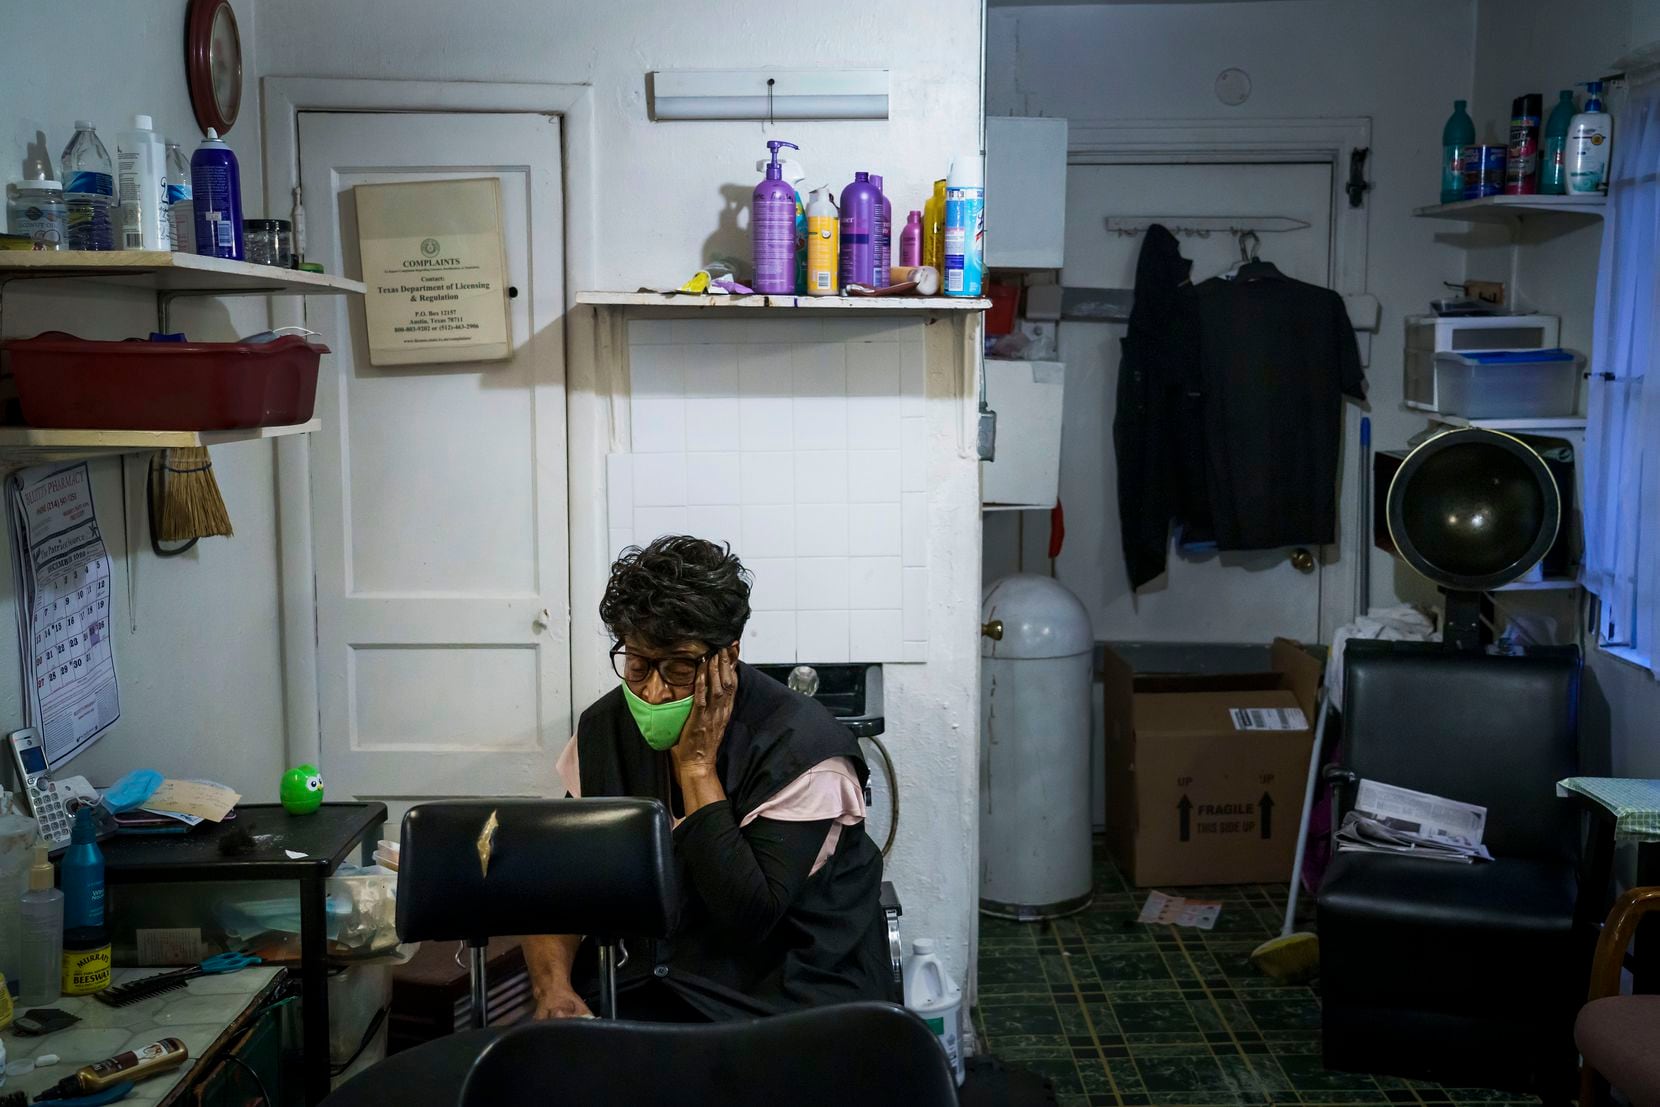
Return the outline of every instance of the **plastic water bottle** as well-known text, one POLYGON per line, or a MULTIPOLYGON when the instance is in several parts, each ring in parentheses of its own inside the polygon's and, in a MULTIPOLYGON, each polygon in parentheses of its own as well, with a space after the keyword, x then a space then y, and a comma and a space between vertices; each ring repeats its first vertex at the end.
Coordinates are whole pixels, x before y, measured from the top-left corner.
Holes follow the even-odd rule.
POLYGON ((68 243, 71 250, 109 251, 115 248, 111 209, 116 204, 114 165, 90 121, 76 121, 76 132, 61 156, 61 172, 68 215, 68 243))
POLYGON ((965 1075, 961 1038, 962 1016, 960 987, 951 977, 935 953, 935 944, 932 939, 922 938, 913 941, 913 956, 907 958, 903 971, 903 986, 906 1006, 922 1017, 939 1040, 951 1066, 957 1083, 961 1086, 965 1075))
POLYGON ((171 249, 176 252, 195 253, 191 173, 190 166, 178 143, 169 141, 166 145, 166 181, 171 227, 171 249))

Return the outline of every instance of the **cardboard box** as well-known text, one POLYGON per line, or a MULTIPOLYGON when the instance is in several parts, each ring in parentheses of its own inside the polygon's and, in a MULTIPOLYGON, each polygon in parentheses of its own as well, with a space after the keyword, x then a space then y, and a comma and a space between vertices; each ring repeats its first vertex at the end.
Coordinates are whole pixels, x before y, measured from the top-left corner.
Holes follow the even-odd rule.
POLYGON ((1109 649, 1105 656, 1107 815, 1111 847, 1122 871, 1138 886, 1288 882, 1300 817, 1322 665, 1296 642, 1277 638, 1271 646, 1271 671, 1224 675, 1135 674, 1127 662, 1109 649))

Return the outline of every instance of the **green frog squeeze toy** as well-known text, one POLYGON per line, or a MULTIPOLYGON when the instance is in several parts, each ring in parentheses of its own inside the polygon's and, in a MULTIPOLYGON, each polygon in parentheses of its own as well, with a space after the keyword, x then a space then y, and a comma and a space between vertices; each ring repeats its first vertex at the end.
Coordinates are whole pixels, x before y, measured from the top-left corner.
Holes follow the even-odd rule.
POLYGON ((324 785, 318 769, 312 764, 301 764, 288 770, 281 779, 279 794, 282 805, 289 814, 304 815, 315 813, 321 805, 324 797, 324 785))

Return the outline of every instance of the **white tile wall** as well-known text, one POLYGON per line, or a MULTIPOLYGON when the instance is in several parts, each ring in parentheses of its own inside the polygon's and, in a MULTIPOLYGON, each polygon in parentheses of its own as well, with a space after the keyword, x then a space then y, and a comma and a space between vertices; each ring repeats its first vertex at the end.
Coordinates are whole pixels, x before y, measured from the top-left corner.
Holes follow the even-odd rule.
POLYGON ((762 662, 921 661, 926 655, 927 630, 925 362, 921 321, 802 317, 781 319, 635 320, 629 328, 631 453, 612 456, 607 467, 610 540, 616 549, 667 533, 690 533, 729 543, 754 574, 753 614, 744 642, 746 658, 762 662))

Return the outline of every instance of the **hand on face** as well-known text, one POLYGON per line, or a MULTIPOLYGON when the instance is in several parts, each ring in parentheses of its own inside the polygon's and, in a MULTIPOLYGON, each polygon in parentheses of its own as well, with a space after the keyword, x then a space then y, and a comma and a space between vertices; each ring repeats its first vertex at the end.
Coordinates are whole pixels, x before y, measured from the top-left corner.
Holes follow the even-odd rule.
POLYGON ((737 648, 730 645, 699 666, 693 689, 693 706, 678 743, 670 750, 677 768, 683 772, 715 772, 717 754, 727 725, 731 718, 738 675, 736 670, 737 648))

